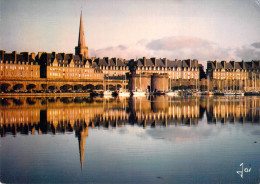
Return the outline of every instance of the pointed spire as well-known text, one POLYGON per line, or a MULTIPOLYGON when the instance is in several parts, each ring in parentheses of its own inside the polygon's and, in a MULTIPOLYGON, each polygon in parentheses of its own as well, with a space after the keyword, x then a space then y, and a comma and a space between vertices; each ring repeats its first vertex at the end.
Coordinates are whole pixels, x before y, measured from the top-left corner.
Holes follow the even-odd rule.
POLYGON ((80 24, 79 31, 78 46, 79 47, 85 47, 86 46, 85 41, 84 28, 83 23, 82 12, 81 10, 80 24))
POLYGON ((79 132, 78 142, 79 140, 79 150, 80 156, 81 170, 83 167, 84 158, 85 144, 85 140, 88 135, 88 127, 84 128, 79 132))
POLYGON ((78 42, 78 46, 75 47, 75 55, 81 55, 85 57, 86 58, 88 58, 88 47, 86 45, 85 41, 84 28, 83 24, 82 11, 81 12, 80 22, 79 33, 78 42))

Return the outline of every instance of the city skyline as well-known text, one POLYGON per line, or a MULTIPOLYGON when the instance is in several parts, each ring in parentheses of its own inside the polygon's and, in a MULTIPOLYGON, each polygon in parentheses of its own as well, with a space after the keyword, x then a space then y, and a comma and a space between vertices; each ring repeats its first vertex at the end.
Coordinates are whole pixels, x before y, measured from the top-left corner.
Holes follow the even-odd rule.
POLYGON ((34 52, 42 51, 49 52, 55 51, 57 52, 74 53, 74 49, 77 43, 80 12, 83 11, 83 21, 85 33, 86 44, 89 48, 89 56, 106 57, 117 57, 129 59, 139 58, 144 56, 161 58, 166 57, 170 59, 198 59, 205 66, 207 60, 256 60, 260 58, 260 42, 259 38, 260 26, 259 20, 260 16, 260 4, 258 0, 250 0, 246 2, 241 0, 235 1, 213 1, 209 2, 202 0, 194 2, 189 0, 161 1, 140 1, 136 2, 130 1, 114 1, 110 2, 102 1, 80 1, 76 3, 72 1, 18 1, 14 0, 10 1, 1 0, 1 23, 3 27, 0 34, 1 48, 9 52, 15 50, 19 52, 23 51, 34 52))

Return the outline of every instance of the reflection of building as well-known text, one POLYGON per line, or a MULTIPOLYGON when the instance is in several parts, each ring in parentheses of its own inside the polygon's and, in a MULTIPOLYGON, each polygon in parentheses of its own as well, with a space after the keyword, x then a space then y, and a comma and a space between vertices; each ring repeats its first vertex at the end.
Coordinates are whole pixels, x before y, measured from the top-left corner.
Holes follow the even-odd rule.
POLYGON ((171 98, 164 96, 159 96, 148 99, 145 97, 141 98, 123 99, 109 99, 69 98, 49 98, 5 99, 0 99, 0 131, 2 137, 10 133, 14 135, 18 133, 27 135, 31 133, 45 134, 49 133, 53 134, 71 132, 75 131, 76 136, 78 137, 81 168, 83 167, 86 138, 88 135, 88 128, 93 127, 103 127, 107 128, 124 126, 127 124, 136 124, 143 127, 156 127, 174 125, 197 125, 204 115, 205 109, 207 117, 208 123, 226 122, 259 123, 260 115, 259 106, 260 108, 260 99, 252 97, 228 98, 224 97, 213 98, 200 98, 196 97, 184 98, 171 98))
POLYGON ((198 119, 202 118, 200 111, 201 110, 200 105, 200 101, 197 99, 181 99, 173 101, 169 101, 170 97, 159 96, 149 100, 145 98, 133 98, 133 103, 132 108, 133 108, 131 116, 132 116, 135 122, 144 126, 150 125, 153 126, 165 126, 173 124, 182 124, 189 125, 198 123, 198 119))
POLYGON ((57 98, 41 99, 32 98, 22 99, 0 99, 0 121, 2 136, 9 131, 15 134, 20 131, 26 134, 33 133, 37 130, 40 133, 70 132, 76 130, 82 125, 96 127, 118 127, 128 124, 143 124, 144 122, 148 125, 156 124, 159 125, 182 124, 197 124, 203 115, 206 108, 207 118, 209 122, 229 122, 227 121, 235 122, 237 121, 258 123, 260 116, 259 110, 257 109, 260 105, 260 98, 254 98, 240 97, 240 99, 231 97, 230 98, 220 97, 213 100, 209 98, 202 100, 196 97, 188 98, 176 98, 172 99, 166 96, 159 96, 150 99, 144 98, 132 98, 132 100, 102 99, 97 99, 93 101, 86 98, 65 98, 55 99, 57 98))
POLYGON ((220 97, 219 101, 212 101, 208 100, 207 103, 207 116, 208 122, 212 123, 223 122, 221 123, 230 122, 236 122, 247 123, 245 122, 259 123, 260 115, 260 111, 256 108, 260 108, 260 99, 258 98, 252 99, 252 101, 247 100, 242 98, 240 100, 232 98, 226 99, 228 98, 226 98, 221 99, 220 97))

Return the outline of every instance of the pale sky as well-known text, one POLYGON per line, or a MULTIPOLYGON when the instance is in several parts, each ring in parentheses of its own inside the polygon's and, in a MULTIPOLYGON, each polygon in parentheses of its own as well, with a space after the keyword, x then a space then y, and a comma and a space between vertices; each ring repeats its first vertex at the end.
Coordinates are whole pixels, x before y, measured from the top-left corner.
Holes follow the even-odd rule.
POLYGON ((82 8, 85 33, 86 37, 86 43, 89 48, 89 56, 106 57, 137 58, 145 56, 161 58, 165 57, 169 59, 197 59, 205 64, 206 60, 249 60, 256 59, 260 60, 260 0, 83 0, 79 1, 73 0, 0 0, 0 19, 1 23, 0 34, 0 49, 10 52, 14 50, 18 51, 39 52, 39 51, 52 52, 52 51, 70 53, 74 53, 74 49, 77 44, 81 9, 82 8))

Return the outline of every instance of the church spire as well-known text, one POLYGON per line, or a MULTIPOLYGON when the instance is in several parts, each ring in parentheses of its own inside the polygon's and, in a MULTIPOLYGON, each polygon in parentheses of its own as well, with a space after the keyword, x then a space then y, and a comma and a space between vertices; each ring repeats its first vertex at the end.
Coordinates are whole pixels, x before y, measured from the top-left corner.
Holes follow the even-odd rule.
POLYGON ((86 46, 85 41, 84 28, 83 23, 82 12, 81 10, 80 24, 79 31, 78 46, 79 48, 80 46, 85 47, 86 46))
POLYGON ((75 47, 75 55, 82 55, 86 58, 88 58, 88 47, 86 45, 85 41, 84 28, 83 21, 82 10, 81 12, 80 20, 79 33, 78 42, 78 46, 75 47))

